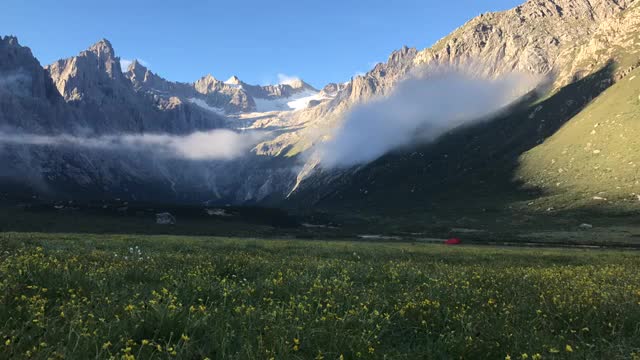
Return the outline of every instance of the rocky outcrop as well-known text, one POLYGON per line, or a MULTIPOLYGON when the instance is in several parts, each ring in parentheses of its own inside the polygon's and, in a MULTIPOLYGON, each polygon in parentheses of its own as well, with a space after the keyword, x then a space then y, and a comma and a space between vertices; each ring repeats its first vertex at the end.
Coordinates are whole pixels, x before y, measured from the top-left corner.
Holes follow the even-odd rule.
POLYGON ((483 75, 495 76, 511 71, 522 71, 537 74, 554 74, 557 88, 588 75, 604 64, 601 60, 599 64, 587 63, 580 67, 573 66, 576 61, 575 55, 595 37, 601 27, 618 20, 623 12, 632 4, 633 0, 614 1, 610 0, 529 0, 522 5, 507 11, 496 13, 487 13, 473 19, 431 47, 420 52, 415 59, 415 65, 435 64, 458 64, 472 61, 483 75))

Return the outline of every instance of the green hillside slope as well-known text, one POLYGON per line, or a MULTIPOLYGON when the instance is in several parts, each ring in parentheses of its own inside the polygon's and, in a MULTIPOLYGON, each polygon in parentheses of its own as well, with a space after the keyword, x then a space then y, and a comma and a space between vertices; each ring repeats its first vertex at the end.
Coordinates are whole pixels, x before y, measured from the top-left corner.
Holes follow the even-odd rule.
POLYGON ((521 159, 521 166, 518 172, 519 178, 529 186, 542 189, 552 197, 553 202, 569 207, 588 206, 610 202, 624 202, 626 206, 636 202, 640 206, 638 194, 640 194, 640 69, 636 69, 605 91, 556 133, 543 143, 524 154, 521 159))

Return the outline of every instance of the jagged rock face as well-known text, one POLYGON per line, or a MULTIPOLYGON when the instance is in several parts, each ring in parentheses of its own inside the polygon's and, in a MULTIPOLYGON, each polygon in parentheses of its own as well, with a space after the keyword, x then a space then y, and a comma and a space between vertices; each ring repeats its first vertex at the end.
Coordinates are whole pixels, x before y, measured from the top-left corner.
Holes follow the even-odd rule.
POLYGON ((47 68, 60 94, 68 101, 78 101, 87 98, 101 102, 105 97, 124 96, 131 96, 131 89, 122 73, 119 58, 115 57, 113 49, 110 43, 103 39, 87 50, 82 52, 77 56, 67 59, 58 61, 48 66, 47 68))
POLYGON ((231 85, 217 79, 209 74, 195 82, 193 86, 196 92, 206 96, 208 104, 225 109, 229 112, 245 112, 255 110, 255 104, 253 100, 244 90, 241 86, 231 85))
POLYGON ((35 132, 44 132, 53 130, 59 124, 64 123, 64 119, 73 120, 73 115, 63 107, 63 103, 46 71, 33 56, 29 48, 21 46, 16 38, 8 36, 0 38, 0 124, 20 129, 30 129, 35 132))
POLYGON ((616 21, 620 15, 634 1, 588 0, 570 0, 548 1, 530 0, 520 6, 504 12, 484 14, 475 18, 435 44, 432 48, 421 51, 416 57, 415 65, 436 64, 458 64, 472 61, 483 75, 495 76, 511 71, 522 71, 537 74, 548 74, 554 72, 556 86, 562 86, 594 71, 595 69, 577 69, 572 66, 576 52, 593 38, 599 28, 604 24, 616 21))
POLYGON ((251 85, 241 83, 243 87, 247 92, 250 95, 257 98, 290 97, 302 91, 307 90, 318 91, 300 80, 298 80, 293 84, 282 84, 261 86, 251 85))
POLYGON ((163 93, 168 94, 185 92, 189 88, 188 84, 170 82, 150 71, 136 60, 134 60, 129 66, 125 75, 133 85, 134 89, 137 91, 145 91, 163 93))
POLYGON ((256 107, 253 101, 240 89, 222 82, 209 75, 205 76, 192 84, 169 81, 157 75, 138 62, 134 60, 127 70, 125 75, 132 83, 136 91, 148 93, 157 97, 162 97, 166 98, 175 97, 183 99, 183 102, 187 102, 191 99, 197 99, 202 101, 212 108, 217 108, 228 113, 251 111, 256 107))
POLYGON ((338 84, 334 83, 329 83, 321 90, 321 94, 325 95, 329 97, 335 97, 338 93, 346 88, 349 83, 342 83, 338 84))
POLYGON ((145 92, 137 93, 135 89, 146 88, 151 84, 164 90, 179 91, 182 85, 170 83, 148 71, 136 62, 129 68, 129 79, 121 72, 120 61, 108 40, 102 40, 76 56, 56 62, 46 67, 61 96, 76 110, 79 121, 75 124, 77 128, 88 129, 96 133, 143 132, 187 133, 197 130, 209 129, 221 126, 225 122, 220 116, 175 99, 149 96, 145 92))
POLYGON ((129 67, 125 75, 132 83, 137 91, 143 91, 157 96, 172 97, 178 97, 188 102, 196 99, 207 106, 228 114, 247 113, 258 111, 255 99, 277 100, 288 99, 296 95, 312 92, 317 93, 318 91, 308 84, 301 80, 294 80, 288 84, 284 84, 260 86, 247 84, 234 75, 224 82, 209 74, 191 84, 172 82, 166 80, 156 75, 138 62, 134 61, 129 67))
POLYGON ((37 98, 50 98, 54 96, 51 88, 51 84, 45 71, 33 56, 30 49, 19 45, 17 38, 9 36, 4 37, 0 37, 0 80, 2 85, 0 91, 22 96, 29 96, 37 98))
MULTIPOLYGON (((177 97, 155 97, 135 91, 132 83, 122 74, 118 59, 107 41, 101 41, 76 57, 59 61, 48 67, 52 76, 42 68, 29 49, 19 45, 16 38, 0 38, 0 73, 4 82, 0 88, 0 125, 5 132, 48 135, 97 136, 103 134, 124 134, 156 133, 183 134, 226 126, 226 119, 193 105, 184 103, 177 97)), ((33 146, 2 143, 0 147, 0 182, 36 188, 38 192, 84 196, 124 196, 150 199, 178 185, 181 193, 171 193, 167 198, 193 201, 196 195, 205 196, 212 185, 206 182, 199 183, 208 172, 200 171, 198 163, 174 161, 139 152, 128 152, 115 149, 104 150, 51 145, 33 146)))

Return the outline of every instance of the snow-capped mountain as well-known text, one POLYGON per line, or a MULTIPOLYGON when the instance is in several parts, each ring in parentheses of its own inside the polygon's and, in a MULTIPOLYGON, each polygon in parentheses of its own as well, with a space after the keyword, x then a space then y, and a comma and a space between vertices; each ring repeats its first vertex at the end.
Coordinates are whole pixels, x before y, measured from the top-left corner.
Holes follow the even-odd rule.
POLYGON ((183 83, 171 82, 162 78, 155 74, 139 62, 134 60, 126 71, 125 76, 133 83, 136 90, 148 93, 155 96, 167 98, 176 97, 194 104, 206 110, 231 115, 235 115, 243 113, 299 110, 308 107, 311 101, 321 101, 330 98, 303 81, 298 79, 281 84, 261 86, 248 84, 242 81, 236 76, 232 76, 227 81, 222 81, 209 74, 192 83, 183 83))

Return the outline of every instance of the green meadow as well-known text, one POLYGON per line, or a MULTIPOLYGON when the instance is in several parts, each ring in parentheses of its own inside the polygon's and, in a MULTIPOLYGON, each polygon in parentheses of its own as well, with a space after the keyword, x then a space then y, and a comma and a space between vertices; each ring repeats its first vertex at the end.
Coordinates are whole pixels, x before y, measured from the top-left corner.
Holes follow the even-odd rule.
POLYGON ((457 358, 510 359, 627 359, 640 357, 640 254, 633 251, 510 248, 345 241, 242 239, 210 237, 22 233, 0 234, 0 358, 69 359, 447 359, 457 358))

